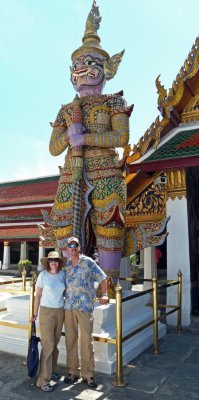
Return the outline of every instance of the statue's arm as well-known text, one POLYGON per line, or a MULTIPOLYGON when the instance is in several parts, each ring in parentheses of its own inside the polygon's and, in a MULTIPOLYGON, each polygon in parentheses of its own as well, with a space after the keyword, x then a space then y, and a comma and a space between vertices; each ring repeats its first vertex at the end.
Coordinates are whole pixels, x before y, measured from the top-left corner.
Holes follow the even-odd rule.
POLYGON ((68 147, 69 143, 67 135, 67 128, 57 126, 55 127, 54 127, 52 132, 50 141, 49 146, 49 150, 51 155, 55 156, 59 155, 68 147))
POLYGON ((54 126, 53 127, 53 130, 51 136, 49 146, 49 150, 51 154, 51 155, 55 156, 59 155, 68 147, 69 143, 67 131, 68 130, 68 126, 65 119, 64 115, 64 111, 63 108, 61 108, 54 123, 50 125, 54 126))

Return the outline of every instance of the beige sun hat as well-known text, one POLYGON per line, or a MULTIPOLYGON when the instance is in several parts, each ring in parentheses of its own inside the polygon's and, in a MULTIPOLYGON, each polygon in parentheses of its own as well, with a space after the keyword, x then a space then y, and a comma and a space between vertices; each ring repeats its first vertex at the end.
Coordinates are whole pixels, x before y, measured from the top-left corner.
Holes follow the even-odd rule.
POLYGON ((40 260, 43 265, 46 268, 47 267, 48 259, 52 259, 56 258, 59 259, 60 264, 61 268, 65 266, 67 259, 66 257, 62 257, 58 254, 60 253, 56 251, 53 251, 49 252, 49 253, 47 257, 44 257, 40 259, 40 260))

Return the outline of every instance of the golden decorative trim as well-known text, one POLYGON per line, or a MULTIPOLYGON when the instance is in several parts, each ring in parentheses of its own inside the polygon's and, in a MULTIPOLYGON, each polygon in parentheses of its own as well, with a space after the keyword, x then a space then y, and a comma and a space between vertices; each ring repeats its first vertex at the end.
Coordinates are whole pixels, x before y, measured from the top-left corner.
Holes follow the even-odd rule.
POLYGON ((125 176, 126 183, 127 185, 134 179, 137 174, 138 173, 129 173, 129 174, 125 176))
POLYGON ((68 113, 64 113, 64 115, 63 116, 66 122, 68 127, 72 125, 72 120, 69 114, 68 113))
POLYGON ((181 118, 182 122, 186 122, 198 121, 199 119, 199 94, 198 94, 192 99, 191 100, 186 108, 183 112, 181 118))
POLYGON ((161 109, 162 113, 169 119, 171 110, 177 104, 178 104, 182 97, 184 92, 184 83, 180 75, 179 76, 178 74, 176 79, 173 83, 172 87, 167 94, 167 90, 164 87, 160 82, 160 74, 156 79, 156 85, 159 97, 158 98, 158 108, 161 109))
POLYGON ((95 120, 98 114, 98 113, 102 113, 103 112, 107 114, 108 116, 110 112, 110 108, 108 106, 104 105, 101 105, 93 107, 90 113, 90 120, 92 125, 96 124, 95 123, 95 120))
POLYGON ((104 236, 109 238, 112 237, 121 237, 121 232, 123 231, 124 233, 124 228, 115 228, 117 227, 109 228, 97 225, 95 229, 96 233, 101 236, 104 236))
POLYGON ((112 193, 112 194, 106 197, 107 198, 103 200, 101 199, 93 199, 92 202, 93 206, 99 208, 97 207, 102 208, 103 208, 107 206, 107 204, 111 203, 111 202, 115 201, 115 203, 121 204, 122 202, 122 200, 120 196, 115 193, 112 193))
POLYGON ((186 176, 185 169, 180 169, 176 170, 169 171, 165 174, 167 174, 167 182, 166 193, 167 201, 170 197, 173 201, 176 197, 179 199, 183 199, 181 198, 186 197, 186 176))
POLYGON ((180 70, 174 81, 171 89, 169 89, 168 94, 166 89, 161 84, 159 79, 160 75, 156 78, 156 84, 159 96, 158 99, 158 104, 159 108, 163 108, 165 115, 169 116, 171 107, 175 106, 181 100, 184 90, 184 85, 185 81, 194 77, 198 70, 199 66, 199 37, 197 37, 195 42, 188 56, 180 70))
POLYGON ((142 223, 142 224, 145 223, 152 222, 156 223, 160 221, 162 221, 163 218, 165 218, 166 214, 167 213, 149 215, 144 215, 133 216, 128 213, 127 212, 126 219, 125 227, 130 228, 128 227, 132 227, 135 225, 142 223))
POLYGON ((54 208, 58 210, 62 210, 63 209, 72 207, 73 203, 72 205, 72 200, 66 201, 62 203, 59 203, 56 199, 54 203, 54 208))
MULTIPOLYGON (((127 206, 138 196, 146 189, 147 189, 148 186, 153 183, 153 182, 158 176, 162 174, 163 173, 159 171, 155 173, 150 178, 146 178, 142 184, 139 184, 139 185, 135 191, 134 191, 133 195, 129 196, 128 195, 127 202, 127 206)), ((138 174, 131 174, 135 176, 138 174)), ((127 180, 126 178, 126 183, 128 183, 127 180)), ((133 178, 129 180, 133 180, 133 178)), ((128 179, 128 176, 127 177, 128 179)))
POLYGON ((61 237, 65 236, 67 237, 72 235, 72 225, 70 225, 66 227, 61 227, 57 229, 54 229, 54 233, 57 238, 59 239, 59 237, 63 238, 61 237))
POLYGON ((168 117, 164 118, 160 121, 159 115, 153 123, 152 123, 150 127, 139 140, 138 144, 136 145, 132 148, 133 154, 132 154, 128 157, 127 158, 126 163, 129 164, 139 159, 143 155, 144 155, 148 148, 151 142, 153 142, 153 148, 156 149, 159 143, 160 139, 160 133, 161 131, 168 121, 168 117))
POLYGON ((166 217, 166 198, 165 187, 163 186, 159 187, 153 182, 149 184, 142 190, 140 190, 139 194, 128 204, 126 212, 126 226, 129 227, 139 223, 158 222, 162 220, 166 217))

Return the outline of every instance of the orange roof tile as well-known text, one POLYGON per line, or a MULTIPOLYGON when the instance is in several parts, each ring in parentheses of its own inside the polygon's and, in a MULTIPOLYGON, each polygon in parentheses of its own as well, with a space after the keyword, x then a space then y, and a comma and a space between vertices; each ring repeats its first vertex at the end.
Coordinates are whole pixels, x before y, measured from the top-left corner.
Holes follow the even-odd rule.
POLYGON ((17 221, 37 220, 43 220, 43 216, 41 212, 41 208, 49 212, 51 211, 51 207, 41 207, 34 208, 34 205, 33 208, 26 208, 7 210, 8 209, 2 210, 0 210, 0 222, 17 221))
POLYGON ((4 241, 8 240, 25 239, 35 239, 39 240, 39 231, 37 227, 38 226, 22 226, 20 227, 1 227, 0 230, 0 240, 4 240, 4 241))
POLYGON ((178 149, 182 149, 190 147, 197 146, 199 147, 199 132, 198 132, 189 138, 185 140, 175 147, 178 149))
POLYGON ((0 184, 0 205, 17 204, 32 203, 37 202, 53 201, 57 190, 59 176, 53 176, 55 177, 40 178, 31 180, 11 182, 9 183, 4 183, 0 184))

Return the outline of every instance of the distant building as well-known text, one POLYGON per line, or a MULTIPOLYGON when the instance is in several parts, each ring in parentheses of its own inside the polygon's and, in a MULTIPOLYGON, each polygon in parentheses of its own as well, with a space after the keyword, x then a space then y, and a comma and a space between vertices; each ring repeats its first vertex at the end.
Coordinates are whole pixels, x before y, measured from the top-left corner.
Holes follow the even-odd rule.
POLYGON ((20 258, 27 258, 31 260, 33 264, 39 266, 40 264, 40 258, 44 255, 46 250, 43 248, 39 238, 39 231, 37 225, 43 222, 41 208, 50 212, 57 189, 59 176, 57 175, 39 178, 1 183, 0 186, 0 252, 1 268, 7 269, 17 264, 20 258))

